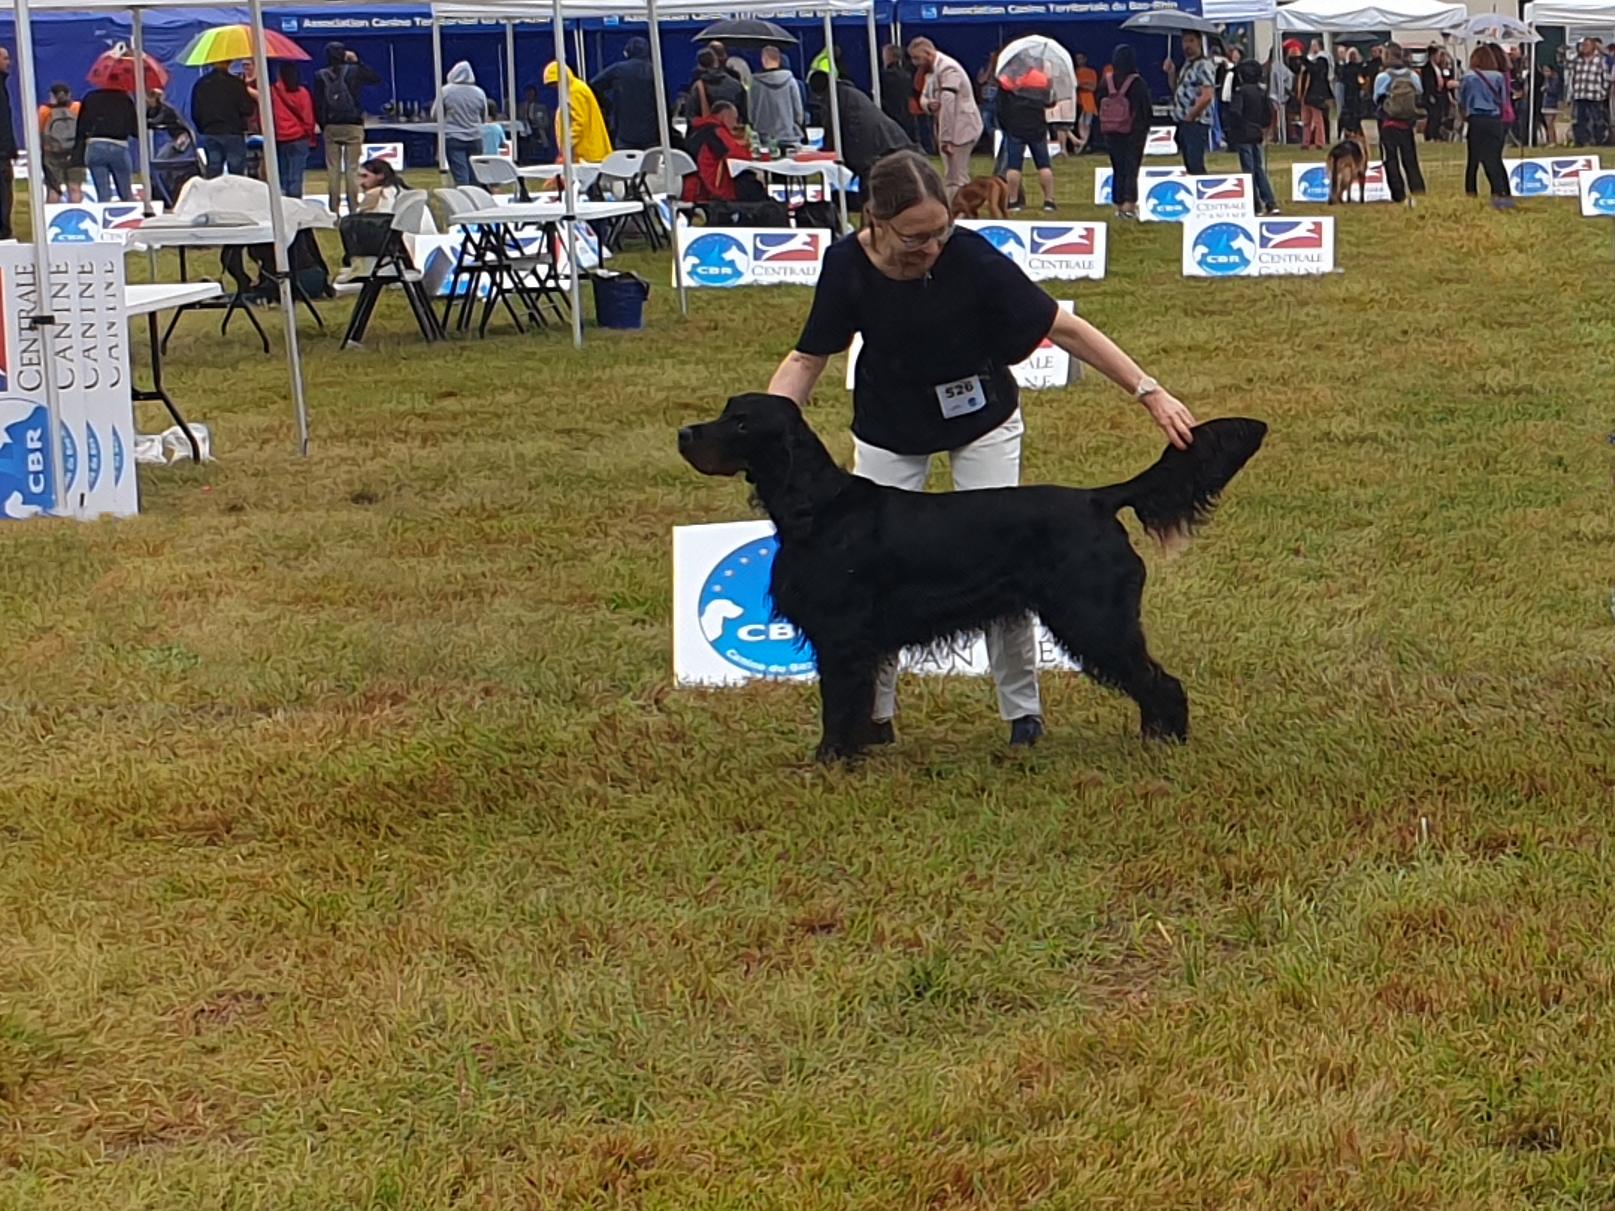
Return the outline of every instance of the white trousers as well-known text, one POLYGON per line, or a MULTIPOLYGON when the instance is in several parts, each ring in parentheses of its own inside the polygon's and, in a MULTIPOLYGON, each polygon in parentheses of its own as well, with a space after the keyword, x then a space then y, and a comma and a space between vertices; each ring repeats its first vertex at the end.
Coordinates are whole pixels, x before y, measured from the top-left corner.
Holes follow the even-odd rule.
MULTIPOLYGON (((997 687, 1001 717, 1006 720, 1042 714, 1036 668, 1036 638, 1030 616, 989 627, 985 636, 991 671, 997 687)), ((1018 486, 1024 423, 1019 409, 1003 424, 969 445, 948 453, 956 491, 1018 486)), ((901 455, 863 442, 854 437, 855 455, 853 473, 879 484, 908 491, 923 491, 933 455, 901 455)), ((878 721, 891 719, 895 713, 899 662, 895 656, 881 667, 877 679, 873 718, 878 721)))

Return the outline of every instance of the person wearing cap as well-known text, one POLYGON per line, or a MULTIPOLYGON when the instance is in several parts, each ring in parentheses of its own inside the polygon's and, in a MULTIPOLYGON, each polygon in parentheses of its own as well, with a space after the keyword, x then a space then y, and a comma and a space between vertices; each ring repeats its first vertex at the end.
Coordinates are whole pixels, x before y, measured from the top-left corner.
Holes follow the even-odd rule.
POLYGON ((657 105, 655 80, 649 42, 642 36, 628 38, 623 58, 605 68, 589 81, 589 88, 610 116, 609 126, 615 147, 642 150, 659 147, 662 141, 657 105))
POLYGON ((361 92, 364 87, 381 83, 379 75, 341 42, 332 41, 325 46, 326 65, 317 72, 312 94, 315 122, 323 135, 327 176, 327 201, 332 214, 338 214, 339 203, 345 200, 349 213, 354 213, 360 199, 359 170, 363 159, 364 115, 361 92))

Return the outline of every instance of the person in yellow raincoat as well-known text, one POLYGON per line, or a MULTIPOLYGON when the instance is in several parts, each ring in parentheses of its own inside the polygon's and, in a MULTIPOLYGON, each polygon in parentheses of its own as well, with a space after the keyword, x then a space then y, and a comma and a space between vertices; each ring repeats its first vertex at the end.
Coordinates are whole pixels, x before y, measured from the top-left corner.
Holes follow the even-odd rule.
MULTIPOLYGON (((613 148, 602 111, 591 89, 568 68, 566 72, 569 98, 573 162, 601 163, 612 153, 613 148)), ((557 84, 558 64, 552 61, 546 68, 543 79, 546 85, 557 84)), ((555 129, 557 146, 561 146, 562 134, 561 114, 557 112, 555 129)))

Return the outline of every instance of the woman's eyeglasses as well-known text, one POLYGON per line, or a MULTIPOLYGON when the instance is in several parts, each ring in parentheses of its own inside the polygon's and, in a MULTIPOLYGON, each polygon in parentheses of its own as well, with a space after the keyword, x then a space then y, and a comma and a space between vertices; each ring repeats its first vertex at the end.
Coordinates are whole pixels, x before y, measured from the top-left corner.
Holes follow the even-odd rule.
POLYGON ((919 251, 934 241, 940 246, 947 243, 954 231, 953 223, 949 223, 943 230, 916 235, 905 235, 892 228, 888 228, 904 251, 919 251))

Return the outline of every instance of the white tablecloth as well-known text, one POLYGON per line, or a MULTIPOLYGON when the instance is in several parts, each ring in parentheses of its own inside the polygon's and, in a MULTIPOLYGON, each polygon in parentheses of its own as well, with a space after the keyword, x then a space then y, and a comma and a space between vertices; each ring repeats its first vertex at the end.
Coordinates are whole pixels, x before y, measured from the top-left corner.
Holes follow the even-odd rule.
POLYGON ((782 160, 762 161, 729 158, 727 162, 732 175, 739 175, 746 172, 785 178, 799 178, 819 177, 829 184, 845 188, 850 185, 854 175, 850 169, 831 160, 815 161, 782 160))

